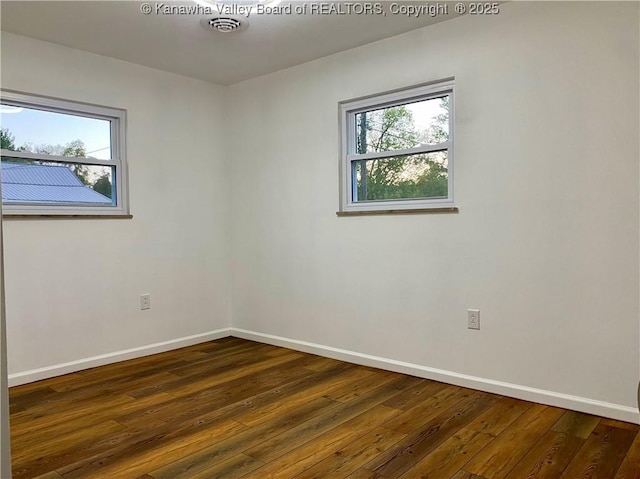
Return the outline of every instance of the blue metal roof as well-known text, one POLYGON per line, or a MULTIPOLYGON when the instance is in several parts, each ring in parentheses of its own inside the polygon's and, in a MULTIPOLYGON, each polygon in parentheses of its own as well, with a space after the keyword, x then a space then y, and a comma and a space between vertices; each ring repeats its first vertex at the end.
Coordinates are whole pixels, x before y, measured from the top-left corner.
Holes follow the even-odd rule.
POLYGON ((2 182, 2 203, 45 203, 49 204, 66 203, 79 203, 87 205, 112 205, 112 200, 86 186, 68 167, 61 166, 2 162, 1 174, 2 182))

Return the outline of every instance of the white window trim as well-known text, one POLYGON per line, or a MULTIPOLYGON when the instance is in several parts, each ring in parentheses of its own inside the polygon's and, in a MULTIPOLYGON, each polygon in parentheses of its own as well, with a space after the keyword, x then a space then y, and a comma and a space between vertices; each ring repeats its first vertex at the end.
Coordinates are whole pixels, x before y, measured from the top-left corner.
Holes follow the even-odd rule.
POLYGON ((0 93, 2 104, 19 107, 39 109, 56 113, 62 113, 89 118, 109 120, 111 125, 111 145, 112 159, 108 160, 89 158, 64 157, 0 149, 2 157, 47 160, 59 163, 84 164, 115 167, 114 177, 117 203, 115 206, 82 206, 75 204, 48 205, 23 203, 2 205, 3 214, 8 215, 61 216, 129 216, 128 175, 126 157, 126 110, 80 102, 2 89, 0 93))
POLYGON ((340 213, 428 209, 455 208, 454 197, 454 155, 453 151, 454 135, 455 88, 453 77, 442 81, 433 82, 340 102, 339 107, 340 161, 340 213), (448 198, 429 198, 398 200, 385 200, 361 202, 353 202, 353 183, 351 162, 356 159, 360 160, 373 159, 434 151, 447 150, 448 178, 448 198), (359 113, 438 97, 444 94, 450 94, 449 121, 449 141, 435 145, 424 145, 414 148, 384 152, 375 152, 364 154, 355 154, 356 144, 355 115, 359 113))

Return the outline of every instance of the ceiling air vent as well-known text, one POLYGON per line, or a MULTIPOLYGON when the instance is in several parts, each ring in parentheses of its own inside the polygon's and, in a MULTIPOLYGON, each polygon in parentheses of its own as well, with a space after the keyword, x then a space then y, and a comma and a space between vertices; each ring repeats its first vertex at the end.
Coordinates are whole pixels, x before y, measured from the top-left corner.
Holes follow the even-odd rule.
POLYGON ((215 17, 211 18, 206 18, 202 20, 203 25, 208 28, 220 33, 230 33, 244 29, 247 26, 245 22, 234 18, 228 17, 215 17))

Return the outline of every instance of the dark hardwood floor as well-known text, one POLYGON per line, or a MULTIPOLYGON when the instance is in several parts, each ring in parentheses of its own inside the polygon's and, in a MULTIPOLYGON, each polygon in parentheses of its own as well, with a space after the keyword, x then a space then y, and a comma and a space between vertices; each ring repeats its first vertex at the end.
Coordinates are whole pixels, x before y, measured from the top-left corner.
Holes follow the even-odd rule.
POLYGON ((174 351, 75 373, 10 389, 13 478, 190 479, 346 478, 353 479, 492 479, 561 478, 640 479, 640 439, 639 426, 360 366, 234 338, 228 338, 174 351))

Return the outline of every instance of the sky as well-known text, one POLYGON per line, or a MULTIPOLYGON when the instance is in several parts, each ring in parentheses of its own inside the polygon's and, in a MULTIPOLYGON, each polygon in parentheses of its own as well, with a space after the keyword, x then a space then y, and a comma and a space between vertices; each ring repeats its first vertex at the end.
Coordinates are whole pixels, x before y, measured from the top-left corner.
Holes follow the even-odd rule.
MULTIPOLYGON (((6 105, 2 105, 0 109, 0 126, 7 129, 14 135, 17 148, 28 142, 35 145, 47 144, 54 145, 65 145, 78 139, 84 142, 88 156, 101 159, 110 159, 111 155, 110 146, 110 121, 25 108, 19 108, 6 105)), ((415 126, 421 131, 426 130, 433 121, 434 117, 444 111, 440 106, 440 98, 406 105, 406 108, 412 112, 415 126)))
POLYGON ((102 159, 110 159, 111 155, 110 148, 110 121, 24 108, 19 108, 3 105, 0 109, 0 126, 8 130, 14 135, 16 148, 27 143, 38 145, 42 144, 65 145, 76 140, 82 140, 86 148, 87 156, 102 159))
MULTIPOLYGON (((442 125, 436 117, 442 114, 448 115, 448 109, 442 107, 442 101, 443 97, 437 97, 400 105, 411 113, 412 125, 416 132, 424 134, 431 131, 432 126, 440 125, 447 133, 449 129, 449 124, 442 125)), ((383 132, 383 112, 395 107, 383 107, 383 108, 367 111, 371 114, 367 119, 367 127, 370 131, 367 135, 373 143, 365 150, 368 152, 372 151, 371 148, 377 148, 381 145, 374 146, 383 132)), ((406 141, 402 141, 391 149, 401 149, 420 146, 424 142, 432 143, 433 139, 426 135, 420 135, 411 143, 406 141)), ((356 135, 358 130, 359 114, 357 114, 355 119, 356 135)), ((389 136, 400 138, 389 131, 389 136)))
POLYGON ((442 113, 446 113, 446 110, 441 107, 441 98, 435 98, 437 99, 428 100, 406 105, 406 108, 412 113, 416 130, 423 131, 427 130, 434 120, 436 116, 442 113))

